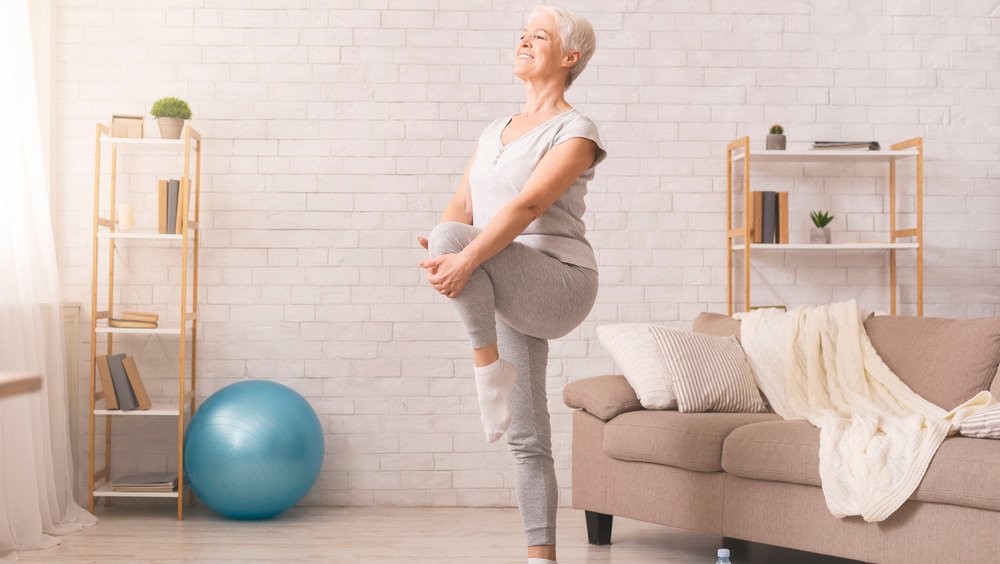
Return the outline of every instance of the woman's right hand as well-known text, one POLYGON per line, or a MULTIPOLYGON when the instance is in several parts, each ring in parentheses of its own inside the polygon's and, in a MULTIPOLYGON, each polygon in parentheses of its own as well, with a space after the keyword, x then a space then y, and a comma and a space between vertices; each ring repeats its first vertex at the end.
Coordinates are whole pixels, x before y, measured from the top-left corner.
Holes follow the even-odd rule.
MULTIPOLYGON (((429 243, 428 239, 423 237, 419 236, 417 238, 418 242, 425 250, 429 250, 428 247, 429 243)), ((436 266, 429 269, 431 275, 437 274, 437 268, 436 266)))

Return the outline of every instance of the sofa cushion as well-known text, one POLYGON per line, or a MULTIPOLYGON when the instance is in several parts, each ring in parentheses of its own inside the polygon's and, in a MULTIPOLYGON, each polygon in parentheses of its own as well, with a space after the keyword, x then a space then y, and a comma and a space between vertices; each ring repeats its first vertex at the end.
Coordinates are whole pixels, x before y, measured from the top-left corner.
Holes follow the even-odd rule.
POLYGON ((582 409, 604 421, 608 421, 622 413, 643 409, 633 389, 623 375, 606 375, 586 378, 571 382, 564 388, 563 401, 569 407, 576 409, 582 409))
POLYGON ((695 332, 717 336, 734 336, 738 341, 740 338, 740 321, 733 318, 727 315, 708 312, 702 312, 695 318, 692 328, 695 332))
MULTIPOLYGON (((723 448, 722 467, 728 473, 744 478, 784 482, 820 486, 819 463, 819 430, 805 421, 769 421, 742 426, 728 435, 723 448)), ((912 496, 915 500, 1000 511, 1000 441, 952 436, 944 441, 934 457, 922 481, 912 496)))
POLYGON ((1000 366, 998 366, 997 374, 995 376, 990 390, 993 402, 1000 401, 1000 366))
POLYGON ((604 453, 611 457, 620 460, 646 462, 677 467, 700 472, 718 472, 722 470, 721 462, 723 441, 731 431, 746 424, 779 419, 774 413, 683 413, 672 411, 648 411, 644 410, 621 414, 606 424, 604 434, 604 453))
POLYGON ((949 410, 968 400, 978 392, 989 389, 997 372, 997 367, 1000 362, 1000 318, 988 318, 961 320, 922 317, 890 316, 877 316, 869 319, 865 325, 869 338, 882 359, 912 390, 929 401, 949 410))

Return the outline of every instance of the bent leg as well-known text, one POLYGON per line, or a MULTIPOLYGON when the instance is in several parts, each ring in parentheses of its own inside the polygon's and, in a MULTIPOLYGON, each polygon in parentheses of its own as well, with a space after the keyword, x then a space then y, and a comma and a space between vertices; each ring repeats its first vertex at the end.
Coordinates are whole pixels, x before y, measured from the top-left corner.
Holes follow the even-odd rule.
MULTIPOLYGON (((544 339, 560 338, 579 325, 591 311, 597 295, 597 272, 567 264, 518 242, 513 242, 477 268, 460 294, 453 299, 465 325, 474 349, 482 348, 497 341, 493 313, 497 313, 508 323, 522 333, 544 339)), ((429 236, 429 250, 432 256, 461 252, 482 230, 478 228, 457 222, 446 222, 438 225, 429 236)))
MULTIPOLYGON (((496 343, 494 287, 485 270, 481 266, 474 271, 465 287, 453 300, 465 326, 474 350, 496 343)), ((432 257, 460 252, 477 236, 481 229, 458 222, 445 222, 437 225, 428 236, 428 250, 432 257)))
POLYGON ((501 356, 512 361, 518 368, 517 378, 511 398, 513 414, 507 437, 515 462, 516 491, 524 528, 529 546, 556 545, 556 515, 558 500, 558 491, 551 448, 551 428, 546 395, 546 371, 548 359, 548 341, 519 333, 499 317, 496 322, 501 356))

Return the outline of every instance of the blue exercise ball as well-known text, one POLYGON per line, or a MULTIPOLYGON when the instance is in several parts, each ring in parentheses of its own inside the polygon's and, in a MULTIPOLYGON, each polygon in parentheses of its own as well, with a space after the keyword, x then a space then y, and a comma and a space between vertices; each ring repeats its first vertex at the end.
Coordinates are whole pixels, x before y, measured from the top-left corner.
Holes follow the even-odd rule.
POLYGON ((184 467, 188 483, 199 498, 214 511, 234 519, 262 519, 271 517, 291 507, 307 493, 314 483, 322 466, 324 450, 323 434, 318 417, 304 397, 286 386, 268 381, 255 380, 235 383, 217 391, 204 402, 191 419, 185 434, 184 467))

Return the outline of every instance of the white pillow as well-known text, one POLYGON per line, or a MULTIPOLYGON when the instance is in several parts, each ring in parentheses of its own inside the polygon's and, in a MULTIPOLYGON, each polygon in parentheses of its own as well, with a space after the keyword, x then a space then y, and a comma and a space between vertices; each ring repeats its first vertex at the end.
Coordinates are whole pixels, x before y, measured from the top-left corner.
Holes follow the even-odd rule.
POLYGON ((607 324, 596 327, 596 333, 601 343, 622 370, 626 379, 634 390, 642 406, 647 409, 677 409, 677 402, 674 387, 659 347, 654 338, 649 324, 631 323, 633 324, 607 324))

